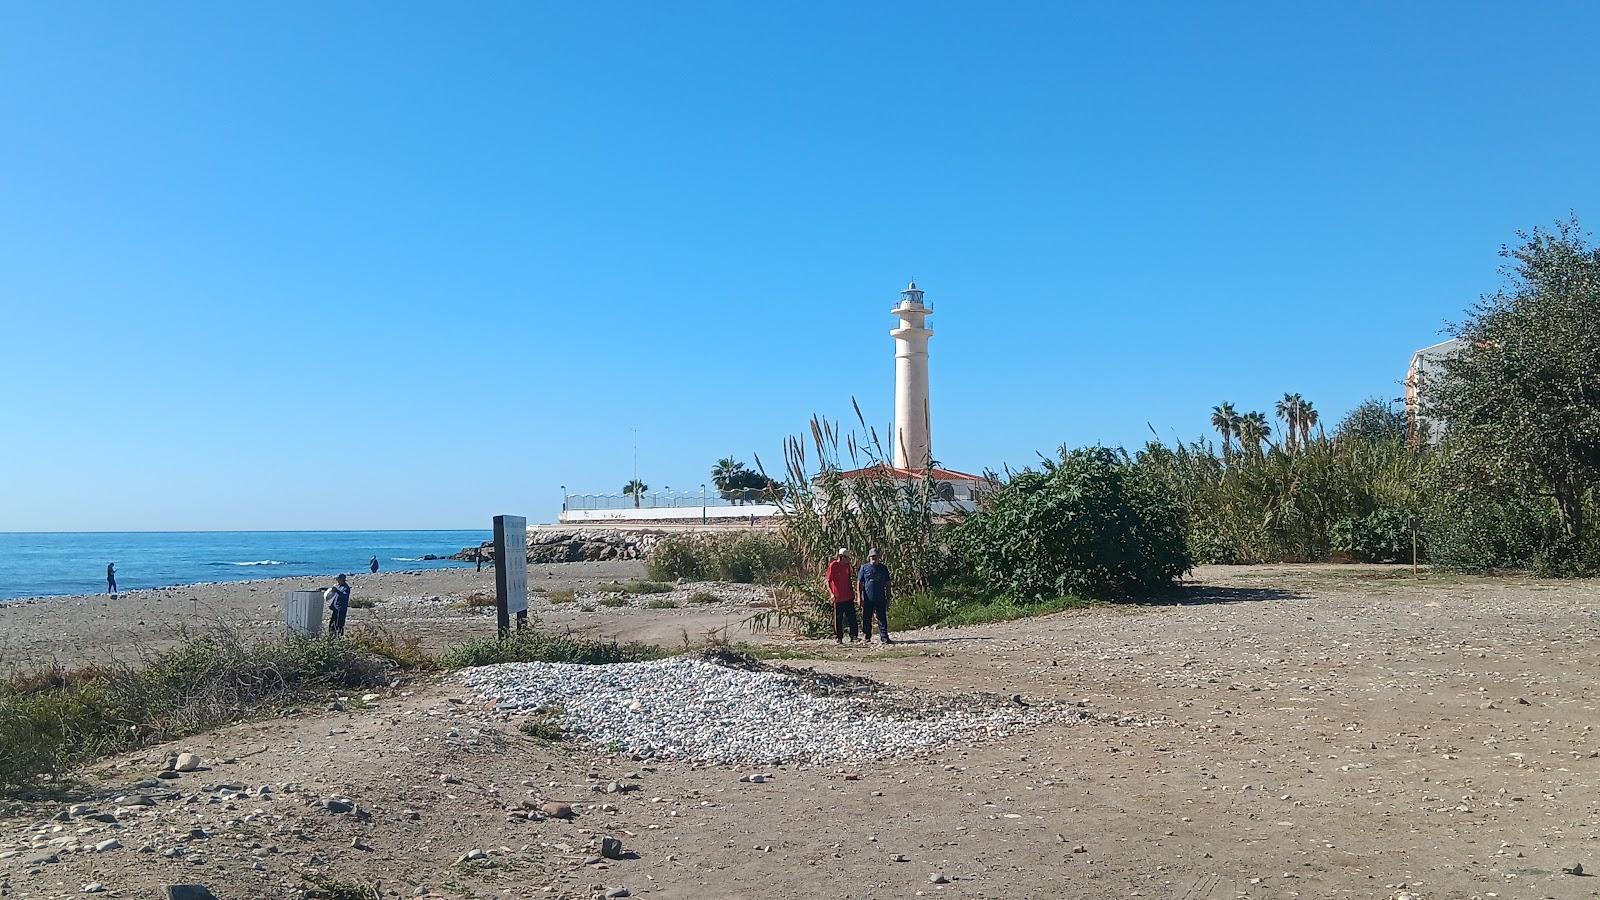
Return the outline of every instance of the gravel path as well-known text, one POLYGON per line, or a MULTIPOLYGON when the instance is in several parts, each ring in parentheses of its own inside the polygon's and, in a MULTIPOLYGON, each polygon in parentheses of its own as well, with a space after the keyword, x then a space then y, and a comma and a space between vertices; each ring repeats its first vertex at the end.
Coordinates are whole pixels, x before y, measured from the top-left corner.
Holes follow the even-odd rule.
POLYGON ((1056 704, 1037 705, 985 695, 942 696, 891 688, 871 681, 780 670, 735 668, 695 658, 680 657, 659 661, 591 666, 551 663, 512 663, 469 669, 459 677, 505 712, 557 708, 560 726, 599 746, 616 745, 641 756, 731 764, 848 761, 914 755, 959 740, 1004 737, 1043 723, 1083 718, 1076 710, 1056 704))

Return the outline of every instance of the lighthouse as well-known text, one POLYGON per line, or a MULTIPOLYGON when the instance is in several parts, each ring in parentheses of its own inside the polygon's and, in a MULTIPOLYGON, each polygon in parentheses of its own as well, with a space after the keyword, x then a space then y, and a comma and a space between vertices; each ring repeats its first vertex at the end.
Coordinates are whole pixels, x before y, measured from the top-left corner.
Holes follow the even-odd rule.
POLYGON ((900 325, 890 332, 895 341, 896 353, 895 413, 893 441, 894 466, 903 469, 927 469, 932 462, 929 392, 928 342, 933 332, 925 326, 926 317, 933 311, 924 304, 923 293, 912 280, 901 294, 901 299, 890 312, 901 320, 900 325))

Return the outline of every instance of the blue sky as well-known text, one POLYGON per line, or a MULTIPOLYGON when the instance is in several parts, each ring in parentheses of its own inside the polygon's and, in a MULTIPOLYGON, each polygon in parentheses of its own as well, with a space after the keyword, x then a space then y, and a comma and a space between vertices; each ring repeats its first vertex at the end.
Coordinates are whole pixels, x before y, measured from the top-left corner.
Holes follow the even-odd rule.
POLYGON ((1056 446, 1202 434, 1213 403, 1265 409, 1286 390, 1304 393, 1330 421, 1367 396, 1397 397, 1408 355, 1498 281, 1496 250, 1516 232, 1570 213, 1596 218, 1600 8, 1590 4, 1016 4, 515 4, 7 4, 0 12, 0 472, 0 530, 480 527, 497 511, 551 518, 562 486, 615 491, 631 476, 635 428, 641 476, 654 487, 697 488, 716 457, 757 453, 772 466, 812 413, 846 418, 853 395, 876 423, 892 416, 891 302, 914 275, 931 304, 934 455, 957 469, 1024 464, 1056 446))

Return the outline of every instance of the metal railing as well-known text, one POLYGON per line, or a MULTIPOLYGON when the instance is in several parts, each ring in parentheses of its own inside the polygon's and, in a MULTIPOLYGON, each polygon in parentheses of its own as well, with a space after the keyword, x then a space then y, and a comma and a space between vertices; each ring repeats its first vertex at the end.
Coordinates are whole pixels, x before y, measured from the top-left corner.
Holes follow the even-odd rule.
POLYGON ((638 495, 622 494, 568 493, 564 495, 563 511, 623 509, 635 508, 644 509, 718 507, 739 506, 774 502, 761 491, 753 490, 737 493, 732 499, 724 498, 717 491, 647 491, 638 495))

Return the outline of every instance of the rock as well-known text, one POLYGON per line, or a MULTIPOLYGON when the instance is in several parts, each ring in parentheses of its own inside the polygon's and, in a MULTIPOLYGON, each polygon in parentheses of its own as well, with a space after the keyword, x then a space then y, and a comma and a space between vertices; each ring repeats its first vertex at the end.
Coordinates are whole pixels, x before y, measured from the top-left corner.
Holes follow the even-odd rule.
POLYGON ((1584 869, 1580 862, 1572 865, 1562 867, 1561 871, 1566 874, 1576 876, 1580 876, 1584 875, 1584 869))
POLYGON ((942 873, 936 873, 930 873, 929 880, 929 884, 946 884, 950 883, 950 879, 942 873))
POLYGON ((162 887, 164 900, 217 900, 216 896, 206 887, 200 884, 170 884, 162 887))
POLYGON ((99 882, 90 882, 82 887, 81 892, 87 894, 100 893, 106 890, 104 886, 99 882))
POLYGON ((562 802, 551 801, 543 804, 541 810, 546 816, 554 818, 567 819, 574 818, 575 814, 571 804, 562 802))
POLYGON ((758 784, 765 783, 767 779, 765 775, 757 773, 745 776, 742 780, 753 784, 758 784))
POLYGON ((612 836, 606 836, 601 839, 600 848, 600 855, 605 858, 615 860, 622 858, 623 848, 621 840, 612 836))
POLYGON ((611 889, 605 892, 604 897, 609 899, 614 898, 625 898, 631 896, 631 892, 628 888, 619 886, 611 889))
POLYGON ((106 852, 117 849, 122 847, 121 842, 113 838, 100 841, 94 845, 95 852, 106 852))
POLYGON ((165 780, 177 779, 182 776, 177 772, 172 770, 165 770, 157 773, 157 778, 165 780))
POLYGON ((199 770, 202 765, 202 758, 195 754, 186 752, 178 755, 174 767, 175 771, 180 772, 191 772, 199 770))
POLYGON ((440 776, 441 783, 447 785, 456 785, 461 784, 461 780, 455 775, 446 773, 440 776))
POLYGON ((369 693, 362 695, 361 700, 365 703, 372 703, 377 701, 381 698, 378 694, 372 693, 369 693))
POLYGON ((341 814, 350 813, 355 809, 355 805, 353 801, 347 798, 334 797, 330 797, 323 800, 321 804, 327 811, 334 813, 341 814))
POLYGON ((482 860, 487 857, 487 853, 481 849, 475 848, 467 851, 458 858, 458 864, 474 861, 482 860))
POLYGON ((1531 705, 1531 702, 1523 697, 1519 696, 1514 698, 1514 703, 1518 705, 1522 705, 1524 706, 1531 705))

